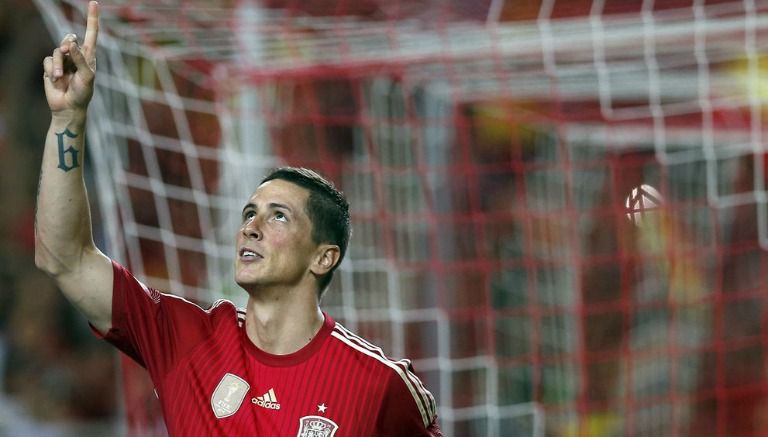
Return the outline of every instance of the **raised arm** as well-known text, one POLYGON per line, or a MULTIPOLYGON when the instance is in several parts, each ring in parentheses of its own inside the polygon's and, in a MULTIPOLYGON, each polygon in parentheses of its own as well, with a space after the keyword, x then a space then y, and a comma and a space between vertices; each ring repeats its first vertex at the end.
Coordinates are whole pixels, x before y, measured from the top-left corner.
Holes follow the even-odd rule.
POLYGON ((35 262, 38 267, 53 277, 68 299, 82 311, 94 326, 104 333, 111 327, 112 269, 110 260, 95 247, 92 236, 90 211, 83 176, 83 164, 85 157, 85 131, 87 107, 93 93, 96 63, 95 56, 98 31, 98 3, 93 1, 89 3, 85 38, 80 46, 75 35, 67 34, 51 56, 45 58, 43 79, 45 94, 53 117, 46 137, 41 170, 35 222, 35 262))

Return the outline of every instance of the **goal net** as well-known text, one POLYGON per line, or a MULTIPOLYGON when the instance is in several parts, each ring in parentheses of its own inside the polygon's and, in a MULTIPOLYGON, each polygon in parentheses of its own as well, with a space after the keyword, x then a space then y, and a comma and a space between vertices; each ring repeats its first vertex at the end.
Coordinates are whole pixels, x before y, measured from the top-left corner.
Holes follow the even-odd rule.
MULTIPOLYGON (((326 312, 397 357, 408 357, 438 400, 440 423, 447 436, 563 435, 616 436, 754 436, 768 425, 766 308, 768 225, 766 206, 765 104, 768 100, 768 4, 752 0, 634 1, 582 0, 556 1, 216 0, 112 0, 102 5, 97 84, 88 130, 90 168, 102 247, 145 282, 205 304, 223 296, 241 304, 246 297, 232 282, 233 244, 242 205, 267 170, 282 165, 310 166, 329 177, 349 196, 355 231, 349 253, 322 304, 326 312)), ((125 402, 129 428, 135 434, 163 433, 148 383, 126 363, 125 402)), ((82 33, 84 4, 69 0, 37 0, 55 40, 68 31, 82 33)))

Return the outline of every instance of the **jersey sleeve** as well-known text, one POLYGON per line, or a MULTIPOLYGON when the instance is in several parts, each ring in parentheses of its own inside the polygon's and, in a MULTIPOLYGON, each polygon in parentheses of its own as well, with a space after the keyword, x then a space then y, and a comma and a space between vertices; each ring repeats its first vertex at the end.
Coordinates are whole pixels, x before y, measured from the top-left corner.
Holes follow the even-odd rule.
POLYGON ((437 422, 435 399, 415 374, 408 360, 402 360, 395 363, 399 370, 391 375, 377 420, 377 435, 385 436, 418 437, 426 436, 433 437, 444 437, 437 422))
POLYGON ((153 380, 164 375, 192 348, 207 338, 211 328, 209 313, 189 301, 148 287, 139 281, 125 268, 113 261, 114 278, 113 283, 112 328, 102 337, 148 370, 153 380))

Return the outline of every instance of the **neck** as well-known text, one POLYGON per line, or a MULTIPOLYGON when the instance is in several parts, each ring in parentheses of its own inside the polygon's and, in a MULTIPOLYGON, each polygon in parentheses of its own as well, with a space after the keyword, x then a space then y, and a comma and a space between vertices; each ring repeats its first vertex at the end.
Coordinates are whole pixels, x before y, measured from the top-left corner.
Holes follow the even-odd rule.
POLYGON ((314 291, 304 292, 294 290, 277 293, 268 293, 264 292, 250 293, 246 309, 246 332, 250 340, 260 349, 271 354, 282 355, 289 354, 297 351, 308 344, 321 328, 324 321, 324 317, 319 307, 314 291))

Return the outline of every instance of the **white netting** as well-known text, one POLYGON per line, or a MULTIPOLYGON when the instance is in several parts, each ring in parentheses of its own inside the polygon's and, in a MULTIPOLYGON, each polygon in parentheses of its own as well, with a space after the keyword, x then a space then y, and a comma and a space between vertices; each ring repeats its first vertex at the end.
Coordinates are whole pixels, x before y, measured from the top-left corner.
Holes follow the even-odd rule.
MULTIPOLYGON (((763 106, 768 97, 768 4, 753 1, 677 2, 544 1, 523 7, 506 2, 450 2, 120 1, 102 5, 97 93, 91 106, 88 139, 106 251, 154 286, 206 302, 222 296, 243 301, 232 280, 233 238, 243 203, 267 169, 287 163, 311 166, 328 175, 349 195, 356 227, 350 252, 324 303, 325 309, 396 356, 409 356, 439 400, 441 421, 447 435, 572 434, 580 429, 595 435, 687 435, 706 417, 704 377, 710 370, 703 350, 723 351, 723 315, 711 309, 728 300, 706 287, 706 282, 730 273, 728 240, 745 221, 755 228, 754 240, 767 247, 763 106), (588 293, 595 284, 612 282, 611 272, 601 270, 601 244, 620 245, 622 225, 607 215, 623 216, 624 193, 642 181, 656 185, 675 204, 673 231, 660 226, 657 236, 637 235, 638 258, 683 257, 680 263, 636 265, 620 248, 614 255, 622 267, 616 299, 622 321, 593 321, 605 303, 588 293), (666 295, 662 316, 642 305, 666 295), (619 363, 604 366, 596 351, 609 355, 616 349, 619 363), (636 352, 650 346, 667 347, 668 356, 636 352), (601 343, 597 331, 627 331, 601 343), (689 307, 691 292, 706 309, 689 307), (712 255, 703 260, 688 257, 696 250, 712 255)), ((82 30, 81 2, 37 0, 54 35, 82 30)), ((728 435, 727 426, 717 423, 717 435, 728 435)))

